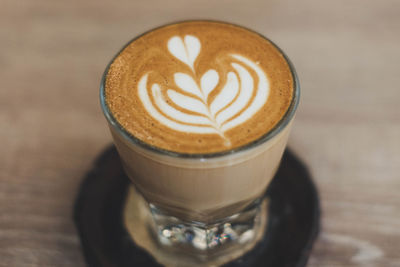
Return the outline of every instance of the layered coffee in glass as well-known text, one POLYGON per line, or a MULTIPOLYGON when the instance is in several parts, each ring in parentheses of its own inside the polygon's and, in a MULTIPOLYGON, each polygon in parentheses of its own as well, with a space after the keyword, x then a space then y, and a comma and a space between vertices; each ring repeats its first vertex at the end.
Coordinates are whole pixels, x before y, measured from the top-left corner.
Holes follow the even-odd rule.
POLYGON ((186 260, 191 259, 199 264, 218 263, 218 259, 231 259, 250 249, 263 236, 267 215, 267 199, 264 194, 279 165, 287 140, 299 98, 299 87, 295 71, 289 60, 277 46, 261 35, 245 28, 226 23, 209 21, 186 21, 165 26, 152 30, 132 40, 119 52, 106 69, 101 86, 101 104, 126 173, 130 178, 137 194, 144 199, 142 208, 150 214, 147 228, 159 252, 150 252, 165 255, 180 254, 186 260))

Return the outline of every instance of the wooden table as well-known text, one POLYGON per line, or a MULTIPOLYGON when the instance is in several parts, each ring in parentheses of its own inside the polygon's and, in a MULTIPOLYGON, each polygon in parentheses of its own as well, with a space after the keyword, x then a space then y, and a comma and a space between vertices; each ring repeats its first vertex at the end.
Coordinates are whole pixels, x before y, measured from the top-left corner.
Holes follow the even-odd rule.
POLYGON ((98 92, 100 78, 107 63, 123 44, 136 35, 155 26, 173 21, 192 18, 207 18, 231 21, 254 29, 268 36, 282 47, 294 62, 301 80, 302 90, 301 104, 289 144, 305 161, 310 167, 321 194, 323 215, 323 229, 309 262, 309 266, 400 266, 400 52, 400 2, 396 0, 375 1, 355 0, 320 1, 316 0, 296 1, 244 1, 234 0, 214 1, 196 0, 98 1, 2 0, 0 11, 0 137, 2 141, 0 161, 0 266, 85 266, 81 248, 72 219, 73 202, 83 175, 91 168, 93 159, 112 141, 99 107, 98 92))

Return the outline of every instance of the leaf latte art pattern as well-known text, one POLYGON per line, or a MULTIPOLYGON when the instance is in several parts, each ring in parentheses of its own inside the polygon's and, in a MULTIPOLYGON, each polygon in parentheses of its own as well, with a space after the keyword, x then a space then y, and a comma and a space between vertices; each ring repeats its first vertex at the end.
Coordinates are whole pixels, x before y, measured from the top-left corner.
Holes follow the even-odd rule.
POLYGON ((162 124, 177 131, 199 134, 217 134, 224 138, 227 146, 231 143, 224 133, 248 120, 266 103, 269 93, 269 83, 265 73, 256 63, 245 57, 237 54, 230 54, 232 70, 227 73, 226 82, 210 101, 210 95, 218 86, 220 82, 220 77, 217 71, 211 68, 207 71, 196 81, 197 74, 195 67, 195 62, 201 51, 201 44, 198 38, 191 35, 187 35, 183 38, 175 36, 168 40, 168 49, 171 54, 190 68, 192 74, 178 72, 173 75, 174 81, 179 90, 165 88, 164 94, 160 85, 156 83, 148 85, 149 72, 142 76, 138 84, 138 94, 147 112, 155 119, 162 124))

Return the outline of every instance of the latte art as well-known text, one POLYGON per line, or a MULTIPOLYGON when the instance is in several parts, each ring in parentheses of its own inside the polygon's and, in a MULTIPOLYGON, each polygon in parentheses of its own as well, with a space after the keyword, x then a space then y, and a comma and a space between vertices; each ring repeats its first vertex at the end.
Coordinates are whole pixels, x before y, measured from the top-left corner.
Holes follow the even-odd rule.
POLYGON ((250 143, 268 133, 281 120, 291 103, 293 90, 293 78, 286 60, 277 48, 266 39, 251 31, 232 25, 215 22, 194 21, 175 24, 162 27, 141 36, 126 46, 110 65, 105 83, 105 89, 107 105, 120 125, 134 137, 153 146, 171 151, 189 153, 209 153, 227 150, 250 143))
POLYGON ((186 35, 183 39, 177 36, 172 37, 168 42, 168 49, 171 54, 184 63, 192 70, 193 76, 180 72, 174 73, 174 81, 181 91, 166 88, 166 94, 163 93, 160 84, 154 83, 151 87, 151 98, 147 86, 148 72, 141 78, 138 84, 138 90, 141 101, 150 115, 161 123, 175 130, 186 132, 203 134, 212 133, 218 134, 226 140, 225 145, 231 145, 224 132, 250 119, 267 101, 269 89, 268 79, 263 71, 257 64, 242 56, 235 54, 229 55, 239 63, 231 63, 233 71, 228 72, 226 82, 213 100, 209 102, 209 95, 217 86, 220 81, 218 72, 211 68, 201 76, 199 84, 194 78, 197 74, 193 64, 201 51, 201 42, 194 36, 186 35), (252 77, 247 68, 253 70, 257 77, 252 77), (170 100, 181 109, 177 109, 169 104, 170 100))

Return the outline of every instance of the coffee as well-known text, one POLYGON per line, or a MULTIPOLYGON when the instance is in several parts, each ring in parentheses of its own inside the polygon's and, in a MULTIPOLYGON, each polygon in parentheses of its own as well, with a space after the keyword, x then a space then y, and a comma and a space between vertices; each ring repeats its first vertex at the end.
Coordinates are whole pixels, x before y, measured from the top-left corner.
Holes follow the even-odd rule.
POLYGON ((224 23, 201 21, 192 21, 165 26, 147 33, 137 38, 127 45, 114 60, 108 70, 105 83, 106 104, 114 117, 122 127, 134 137, 149 145, 168 151, 191 154, 220 152, 244 146, 264 136, 279 123, 286 113, 292 101, 294 83, 292 74, 287 62, 279 50, 269 41, 256 33, 240 27, 224 23))
MULTIPOLYGON (((184 255, 209 263, 212 257, 220 259, 223 253, 226 259, 240 255, 252 247, 263 234, 263 225, 267 211, 265 199, 261 198, 277 169, 286 144, 299 97, 299 88, 293 68, 278 48, 265 38, 249 30, 225 23, 201 21, 192 21, 165 26, 146 33, 129 43, 113 60, 106 71, 101 84, 101 104, 126 173, 131 179, 138 192, 144 197, 146 205, 141 205, 140 214, 151 214, 151 219, 145 225, 144 229, 153 229, 149 236, 157 237, 157 244, 152 245, 163 253, 152 253, 160 262, 164 262, 164 248, 169 247, 177 251, 170 262, 175 262, 177 255, 184 255)), ((129 197, 125 214, 127 229, 131 229, 129 219, 136 209, 128 210, 133 198, 129 197)), ((181 266, 192 266, 187 262, 179 260, 181 266)), ((144 244, 142 240, 137 240, 137 244, 144 244)))

